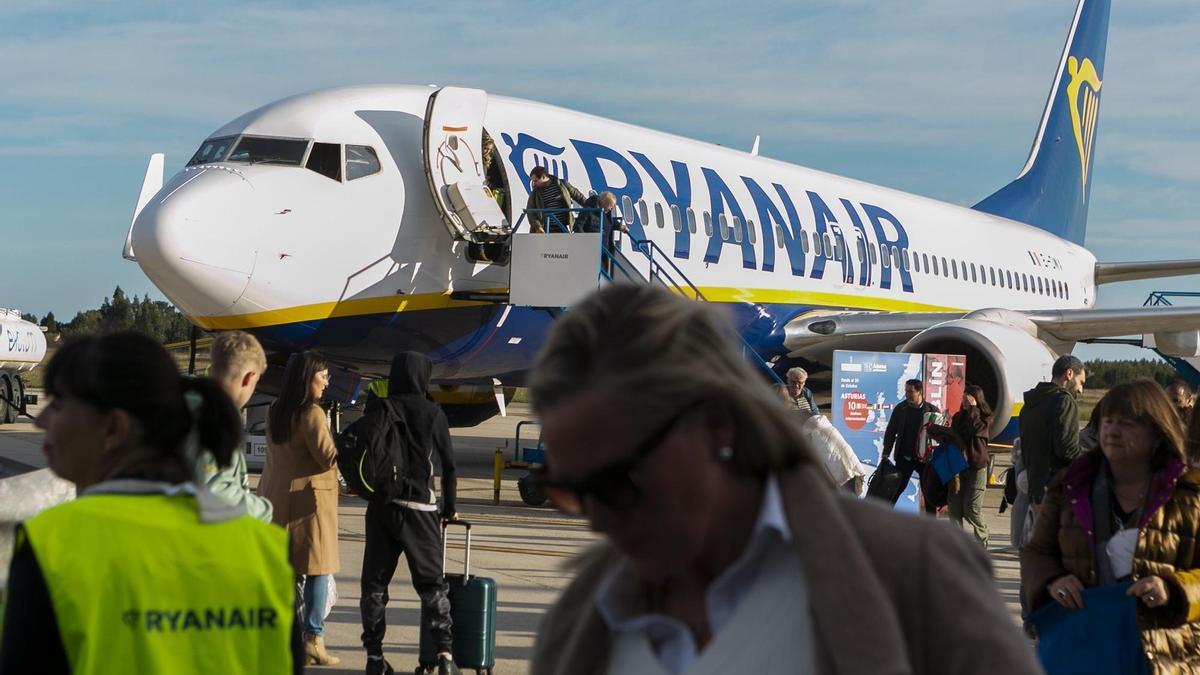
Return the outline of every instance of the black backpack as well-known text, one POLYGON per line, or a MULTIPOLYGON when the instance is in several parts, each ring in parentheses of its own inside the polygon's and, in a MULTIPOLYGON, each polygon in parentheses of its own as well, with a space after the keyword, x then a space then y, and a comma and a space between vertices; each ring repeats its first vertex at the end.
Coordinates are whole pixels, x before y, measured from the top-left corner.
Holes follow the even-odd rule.
POLYGON ((364 416, 350 425, 336 440, 338 452, 337 465, 347 485, 353 493, 369 502, 385 503, 406 498, 407 461, 410 439, 405 420, 387 409, 378 413, 364 416))

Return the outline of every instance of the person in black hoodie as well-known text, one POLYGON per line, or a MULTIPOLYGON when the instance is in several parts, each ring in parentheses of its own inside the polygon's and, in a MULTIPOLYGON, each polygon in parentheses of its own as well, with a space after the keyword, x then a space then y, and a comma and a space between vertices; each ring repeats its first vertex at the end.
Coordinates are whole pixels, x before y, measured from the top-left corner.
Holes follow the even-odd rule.
POLYGON ((383 657, 382 643, 386 628, 385 612, 388 599, 387 589, 401 554, 406 554, 413 585, 420 598, 422 626, 436 642, 438 655, 437 675, 451 675, 460 673, 452 659, 452 637, 448 588, 442 571, 441 522, 455 520, 456 472, 447 420, 443 412, 427 393, 432 363, 426 356, 415 352, 403 352, 394 356, 389 376, 387 397, 370 399, 363 416, 383 415, 404 420, 409 436, 410 455, 408 465, 407 498, 384 504, 369 503, 366 514, 366 541, 361 582, 362 642, 368 654, 367 673, 392 673, 392 668, 383 657), (439 462, 442 476, 442 503, 440 520, 434 487, 434 471, 439 462))

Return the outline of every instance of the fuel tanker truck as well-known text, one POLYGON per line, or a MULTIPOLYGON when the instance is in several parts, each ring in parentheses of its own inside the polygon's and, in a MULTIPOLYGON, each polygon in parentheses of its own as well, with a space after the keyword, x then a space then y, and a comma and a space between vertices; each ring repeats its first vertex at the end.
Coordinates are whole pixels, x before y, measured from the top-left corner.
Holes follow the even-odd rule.
POLYGON ((45 356, 47 343, 41 327, 33 323, 23 320, 18 310, 0 308, 0 424, 13 423, 25 409, 26 402, 36 402, 35 398, 27 394, 25 382, 22 375, 39 365, 45 356))

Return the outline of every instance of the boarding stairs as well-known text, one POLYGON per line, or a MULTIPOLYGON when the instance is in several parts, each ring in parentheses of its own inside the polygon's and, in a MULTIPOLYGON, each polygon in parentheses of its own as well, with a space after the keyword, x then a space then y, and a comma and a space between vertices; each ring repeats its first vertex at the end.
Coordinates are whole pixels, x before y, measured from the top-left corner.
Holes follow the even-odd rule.
MULTIPOLYGON (((597 289, 613 283, 656 284, 693 301, 708 302, 701 290, 689 279, 666 252, 650 239, 636 239, 619 232, 614 233, 615 243, 611 249, 603 245, 602 234, 574 232, 558 217, 563 211, 536 210, 530 209, 523 214, 513 229, 509 261, 510 279, 508 304, 542 309, 557 317, 575 303, 597 289), (545 233, 532 233, 522 227, 531 213, 542 215, 545 233), (622 249, 631 249, 632 260, 622 249)), ((518 423, 510 459, 503 448, 495 451, 493 471, 493 503, 499 505, 503 472, 512 469, 531 470, 544 461, 544 449, 540 436, 526 436, 526 442, 522 442, 521 431, 523 424, 541 425, 536 420, 518 423)), ((748 342, 739 336, 743 357, 762 371, 773 382, 782 384, 782 379, 748 342)), ((527 476, 517 482, 522 501, 533 506, 541 506, 546 500, 527 476)), ((570 208, 576 219, 585 214, 601 218, 600 209, 570 208)))
MULTIPOLYGON (((702 291, 688 278, 668 253, 651 240, 634 238, 620 232, 614 233, 615 243, 611 249, 603 245, 602 234, 573 232, 558 218, 562 211, 530 210, 522 214, 512 236, 509 303, 513 305, 543 308, 556 315, 598 288, 614 283, 656 284, 693 301, 708 302, 702 291), (531 213, 541 215, 546 233, 522 232, 522 225, 531 213)), ((782 384, 782 379, 749 343, 740 337, 743 356, 774 382, 782 384)), ((602 218, 600 209, 570 208, 576 219, 587 216, 602 218)))
MULTIPOLYGON (((1151 346, 1154 351, 1175 369, 1182 378, 1187 381, 1193 388, 1200 387, 1200 358, 1179 357, 1166 354, 1156 348, 1151 346)), ((1143 305, 1147 307, 1156 306, 1173 306, 1172 299, 1187 298, 1200 298, 1200 292, 1166 291, 1155 291, 1150 294, 1143 305)))

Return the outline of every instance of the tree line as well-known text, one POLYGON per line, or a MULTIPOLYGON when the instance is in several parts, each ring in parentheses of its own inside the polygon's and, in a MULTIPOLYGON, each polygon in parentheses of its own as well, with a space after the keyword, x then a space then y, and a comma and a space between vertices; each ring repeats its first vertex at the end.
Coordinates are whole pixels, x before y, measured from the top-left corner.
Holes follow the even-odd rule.
MULTIPOLYGON (((126 330, 135 330, 146 334, 164 343, 179 342, 189 340, 191 324, 170 302, 151 300, 148 295, 130 298, 118 285, 110 297, 106 297, 99 308, 80 311, 68 322, 60 322, 51 311, 40 319, 32 314, 24 314, 22 318, 45 327, 49 334, 60 334, 65 339, 73 336, 102 334, 126 330)), ((1162 360, 1141 359, 1137 360, 1092 360, 1087 362, 1088 376, 1085 387, 1089 389, 1107 389, 1119 383, 1139 377, 1148 377, 1164 385, 1179 376, 1173 368, 1162 360)))
POLYGON ((96 335, 128 330, 144 333, 164 343, 178 342, 189 339, 191 326, 187 319, 169 302, 149 299, 148 295, 129 297, 118 285, 110 297, 106 297, 99 308, 80 311, 69 322, 60 322, 51 311, 40 319, 34 314, 23 314, 22 319, 45 327, 48 334, 60 334, 63 339, 85 335, 96 335))
POLYGON ((1141 359, 1137 360, 1093 360, 1086 362, 1087 376, 1085 389, 1108 389, 1118 384, 1137 378, 1150 378, 1164 386, 1180 376, 1176 370, 1168 364, 1160 360, 1141 359))

